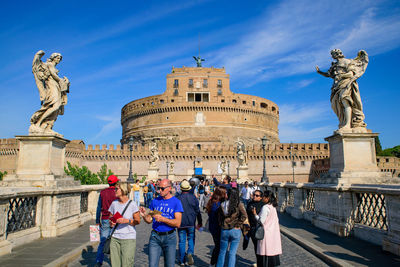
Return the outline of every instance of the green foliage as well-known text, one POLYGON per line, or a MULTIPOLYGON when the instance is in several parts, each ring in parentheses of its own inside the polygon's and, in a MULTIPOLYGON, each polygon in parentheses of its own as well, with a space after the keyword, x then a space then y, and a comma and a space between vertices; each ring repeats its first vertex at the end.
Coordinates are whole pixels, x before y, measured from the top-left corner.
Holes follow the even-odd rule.
POLYGON ((142 176, 140 183, 144 183, 146 180, 146 176, 142 176))
POLYGON ((4 176, 7 175, 7 171, 1 172, 0 170, 0 181, 2 181, 4 176))
POLYGON ((108 176, 115 174, 109 169, 107 171, 107 165, 105 164, 103 164, 100 169, 98 173, 97 171, 97 175, 102 184, 107 184, 107 180, 108 176))
POLYGON ((82 166, 82 168, 77 167, 79 166, 73 165, 69 162, 67 162, 67 167, 64 167, 64 170, 67 175, 72 176, 73 176, 75 180, 79 180, 80 181, 82 185, 97 184, 101 183, 101 182, 97 175, 91 172, 86 166, 82 166))
POLYGON ((133 179, 136 183, 137 177, 137 173, 134 173, 133 175, 133 179))
POLYGON ((376 155, 380 155, 378 154, 382 153, 382 147, 380 141, 379 136, 376 136, 375 139, 375 143, 376 155))
POLYGON ((400 145, 396 146, 395 147, 382 150, 381 153, 377 154, 379 156, 394 156, 400 158, 400 145))

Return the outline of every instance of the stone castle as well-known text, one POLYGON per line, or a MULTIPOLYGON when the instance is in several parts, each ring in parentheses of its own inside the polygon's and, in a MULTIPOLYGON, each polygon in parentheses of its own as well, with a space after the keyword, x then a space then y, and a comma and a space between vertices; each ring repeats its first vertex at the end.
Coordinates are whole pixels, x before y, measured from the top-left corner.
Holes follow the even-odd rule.
MULTIPOLYGON (((298 143, 294 144, 280 143, 278 134, 279 114, 279 107, 270 100, 255 96, 233 93, 230 89, 229 75, 224 68, 184 67, 181 68, 172 68, 172 73, 167 75, 166 89, 163 94, 151 96, 130 102, 122 108, 121 115, 122 132, 121 145, 87 145, 81 140, 72 140, 66 147, 66 161, 79 166, 87 166, 91 171, 97 172, 104 163, 116 174, 123 178, 127 177, 129 169, 129 152, 128 139, 134 137, 133 154, 133 171, 138 177, 147 176, 151 154, 150 146, 153 141, 158 144, 159 159, 157 163, 160 178, 167 176, 167 162, 174 162, 173 176, 178 180, 189 177, 194 174, 196 168, 201 168, 204 175, 221 174, 220 163, 225 160, 228 166, 225 173, 237 178, 236 170, 238 166, 235 141, 240 138, 246 143, 248 166, 248 177, 259 182, 263 169, 263 152, 260 138, 266 136, 268 140, 266 147, 266 171, 270 181, 275 182, 293 181, 298 182, 311 182, 329 169, 329 145, 325 143, 298 143)), ((0 140, 0 170, 11 174, 15 172, 18 152, 18 141, 12 138, 0 140)), ((398 175, 400 162, 395 158, 378 158, 378 165, 382 171, 398 175)))

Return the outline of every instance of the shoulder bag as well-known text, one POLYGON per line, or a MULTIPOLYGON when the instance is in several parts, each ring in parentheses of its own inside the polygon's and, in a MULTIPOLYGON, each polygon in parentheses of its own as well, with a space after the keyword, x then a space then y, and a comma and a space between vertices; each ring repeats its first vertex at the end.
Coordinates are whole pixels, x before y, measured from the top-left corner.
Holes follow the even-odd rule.
POLYGON ((255 234, 255 239, 259 240, 263 240, 264 238, 264 227, 260 220, 258 220, 257 223, 255 232, 254 236, 255 234))
MULTIPOLYGON (((104 254, 110 254, 110 246, 111 238, 114 232, 118 226, 119 224, 117 223, 114 227, 111 233, 107 238, 104 244, 103 251, 104 254)), ((128 204, 127 204, 122 213, 121 216, 123 216, 126 210, 132 201, 133 200, 129 200, 128 204)))

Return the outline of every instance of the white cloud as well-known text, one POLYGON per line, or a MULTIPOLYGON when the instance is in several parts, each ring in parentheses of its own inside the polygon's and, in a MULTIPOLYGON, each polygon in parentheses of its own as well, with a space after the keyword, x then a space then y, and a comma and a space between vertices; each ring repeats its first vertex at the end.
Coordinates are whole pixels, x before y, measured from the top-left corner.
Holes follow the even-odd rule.
POLYGON ((341 48, 348 57, 355 57, 358 50, 364 49, 371 55, 383 53, 400 46, 400 15, 396 14, 380 17, 378 12, 381 2, 365 1, 304 1, 288 0, 267 10, 255 25, 242 35, 238 41, 215 52, 215 62, 222 62, 234 79, 244 79, 253 81, 248 86, 267 80, 282 77, 313 72, 317 64, 327 67, 331 61, 329 51, 333 48, 341 48))
POLYGON ((323 137, 330 135, 335 127, 334 122, 334 116, 331 111, 329 103, 323 102, 317 102, 319 103, 295 104, 284 104, 280 106, 280 116, 279 133, 281 142, 289 142, 293 140, 297 142, 323 142, 323 137))
POLYGON ((119 114, 114 114, 116 115, 110 115, 96 116, 97 119, 102 121, 105 122, 99 132, 93 137, 88 140, 88 143, 96 143, 97 140, 106 135, 111 133, 121 127, 120 122, 120 118, 119 114))

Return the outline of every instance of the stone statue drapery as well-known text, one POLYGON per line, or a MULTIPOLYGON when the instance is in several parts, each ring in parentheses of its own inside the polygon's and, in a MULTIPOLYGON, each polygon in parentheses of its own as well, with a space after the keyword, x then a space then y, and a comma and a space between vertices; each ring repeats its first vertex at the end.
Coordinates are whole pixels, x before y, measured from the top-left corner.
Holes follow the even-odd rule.
POLYGON ((339 127, 338 132, 366 132, 366 125, 364 121, 365 116, 363 110, 357 79, 363 75, 367 67, 369 61, 368 54, 363 50, 359 51, 357 57, 353 59, 346 59, 340 49, 335 49, 331 51, 332 58, 335 60, 327 72, 322 72, 317 65, 316 68, 317 72, 323 76, 332 78, 334 80, 331 90, 331 95, 330 99, 332 108, 339 120, 339 127))
POLYGON ((45 52, 41 50, 35 54, 32 65, 32 69, 39 92, 41 103, 41 108, 33 114, 30 121, 31 125, 29 129, 29 135, 48 134, 61 136, 61 135, 52 130, 54 123, 57 119, 58 115, 64 115, 64 107, 67 103, 67 94, 69 90, 70 83, 67 77, 61 78, 58 75, 58 71, 55 66, 63 59, 60 53, 54 53, 48 58, 46 62, 42 62, 41 59, 45 52))
POLYGON ((245 143, 240 139, 239 138, 237 142, 236 140, 237 146, 237 158, 239 166, 240 167, 246 167, 247 165, 247 153, 245 143))
POLYGON ((149 164, 151 168, 155 168, 157 167, 157 163, 159 159, 158 151, 158 147, 156 142, 153 142, 150 147, 150 153, 151 153, 150 157, 149 164))

